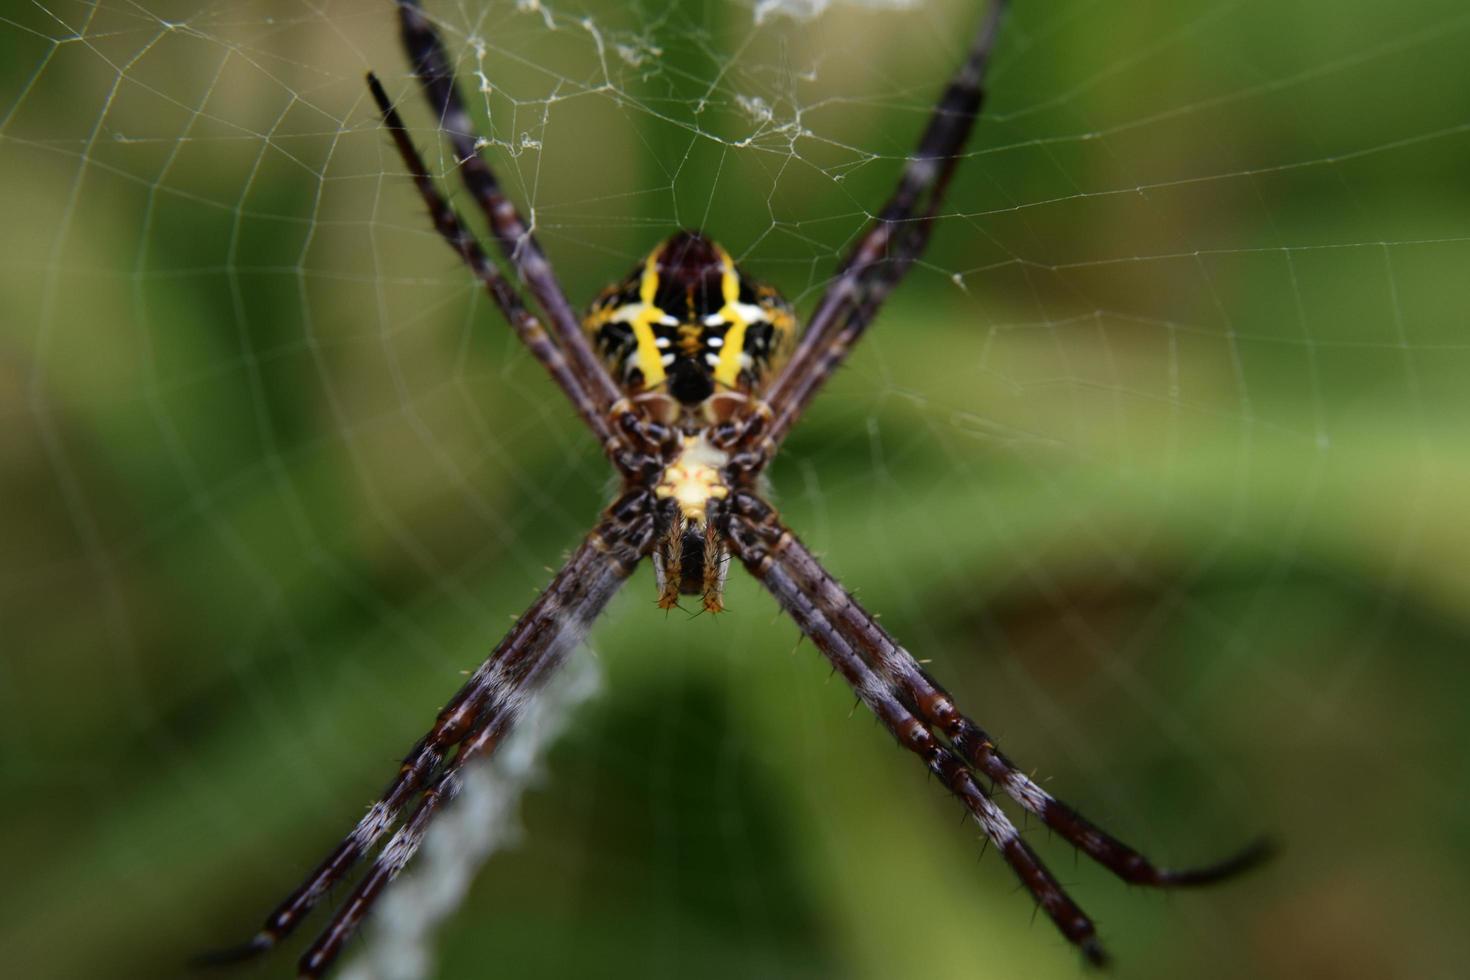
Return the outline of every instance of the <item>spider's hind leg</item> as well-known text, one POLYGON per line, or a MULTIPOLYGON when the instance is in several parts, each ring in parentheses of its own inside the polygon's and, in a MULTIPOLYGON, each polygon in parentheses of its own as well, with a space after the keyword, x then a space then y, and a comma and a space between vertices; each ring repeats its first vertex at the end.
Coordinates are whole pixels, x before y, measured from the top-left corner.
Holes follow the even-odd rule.
POLYGON ((1106 958, 1093 923, 1019 834, 1013 822, 977 783, 982 776, 1090 858, 1128 883, 1161 888, 1201 886, 1232 878, 1260 864, 1272 853, 1270 843, 1261 841, 1209 866, 1181 869, 1161 867, 1047 793, 1000 752, 988 735, 957 708, 953 700, 781 522, 772 507, 752 493, 735 493, 726 515, 731 550, 772 595, 905 748, 916 754, 966 808, 1043 911, 1092 964, 1101 965, 1106 958))

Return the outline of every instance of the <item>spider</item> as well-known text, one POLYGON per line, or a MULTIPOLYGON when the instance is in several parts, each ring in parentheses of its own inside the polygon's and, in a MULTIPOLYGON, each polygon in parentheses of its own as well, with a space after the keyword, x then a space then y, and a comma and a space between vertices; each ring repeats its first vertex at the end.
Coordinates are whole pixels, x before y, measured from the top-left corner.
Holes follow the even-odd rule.
POLYGON ((323 897, 393 831, 356 888, 300 960, 300 975, 317 978, 327 971, 381 893, 413 856, 434 816, 459 791, 464 765, 495 750, 531 698, 645 557, 653 560, 661 608, 696 595, 705 610, 718 613, 732 556, 765 587, 883 724, 956 797, 1064 937, 1095 965, 1106 961, 1093 921, 1073 901, 991 795, 995 788, 1125 882, 1162 888, 1215 883, 1259 863, 1269 849, 1260 841, 1218 864, 1190 870, 1162 869, 1049 794, 1012 762, 902 646, 823 567, 762 496, 761 477, 783 440, 926 246, 938 209, 982 105, 984 77, 1005 4, 990 0, 968 54, 943 91, 895 189, 837 269, 798 340, 794 311, 774 290, 747 277, 723 248, 701 233, 682 230, 655 247, 627 278, 605 290, 579 322, 546 257, 486 163, 454 78, 446 46, 417 0, 397 0, 406 54, 457 160, 466 189, 487 218, 499 250, 542 310, 544 326, 442 196, 377 77, 366 77, 372 96, 439 234, 461 258, 597 439, 621 480, 620 492, 560 570, 406 756, 395 778, 347 836, 272 913, 251 941, 218 957, 232 959, 264 952, 289 935, 323 897))

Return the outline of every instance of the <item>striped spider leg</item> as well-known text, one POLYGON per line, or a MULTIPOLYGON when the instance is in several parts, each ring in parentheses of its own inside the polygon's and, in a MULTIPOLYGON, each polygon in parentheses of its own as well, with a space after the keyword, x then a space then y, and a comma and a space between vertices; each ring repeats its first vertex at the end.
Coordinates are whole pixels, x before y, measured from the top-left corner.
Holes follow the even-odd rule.
POLYGON ((451 60, 439 34, 417 0, 398 0, 401 40, 430 105, 453 151, 464 184, 484 213, 499 246, 548 317, 552 333, 593 403, 606 412, 617 403, 622 394, 593 352, 544 252, 483 158, 480 143, 455 81, 451 60))
POLYGON ((565 393, 623 475, 640 468, 651 475, 656 455, 645 450, 669 449, 677 439, 668 427, 637 412, 598 358, 536 238, 512 202, 506 196, 480 150, 482 144, 463 102, 443 40, 417 0, 397 0, 401 41, 426 98, 453 152, 463 183, 484 214, 501 253, 512 266, 547 317, 554 343, 495 269, 436 187, 381 84, 371 72, 367 78, 372 95, 441 235, 483 281, 508 321, 565 393), (630 450, 629 442, 642 445, 630 450))
POLYGON ((606 510, 600 522, 452 700, 441 710, 433 727, 412 748, 384 792, 335 848, 267 918, 255 936, 243 946, 204 957, 204 963, 222 963, 251 957, 273 948, 293 931, 336 884, 344 880, 396 824, 397 830, 379 851, 371 867, 299 961, 299 976, 316 978, 326 972, 380 894, 414 855, 434 814, 459 791, 463 764, 493 751, 548 676, 552 674, 654 544, 657 502, 650 491, 638 489, 624 495, 606 510))
MULTIPOLYGON (((402 120, 376 76, 370 73, 367 77, 370 90, 388 130, 411 175, 438 232, 480 281, 520 339, 551 376, 589 428, 604 446, 617 445, 617 439, 607 417, 612 402, 600 397, 590 390, 585 377, 573 367, 557 345, 553 343, 535 316, 531 314, 516 291, 486 255, 476 239, 435 186, 427 167, 407 133, 402 120)), ((598 373, 606 378, 606 372, 598 365, 598 373)))
POLYGON ((717 507, 733 553, 775 598, 903 747, 915 753, 961 803, 1057 928, 1093 964, 1102 965, 1107 959, 1092 920, 1076 904, 976 778, 982 775, 1092 859, 1130 884, 1164 888, 1205 885, 1240 874, 1264 860, 1272 848, 1260 840, 1217 864, 1195 869, 1162 869, 1049 794, 1001 753, 991 738, 956 707, 953 700, 841 585, 782 523, 772 507, 753 493, 739 491, 717 507))
POLYGON ((823 383, 840 365, 895 286, 924 251, 945 192, 984 102, 984 81, 1007 0, 990 0, 966 57, 938 99, 914 153, 905 164, 896 189, 847 255, 819 300, 790 359, 743 412, 715 434, 716 444, 742 452, 742 466, 758 468, 768 462, 823 383))

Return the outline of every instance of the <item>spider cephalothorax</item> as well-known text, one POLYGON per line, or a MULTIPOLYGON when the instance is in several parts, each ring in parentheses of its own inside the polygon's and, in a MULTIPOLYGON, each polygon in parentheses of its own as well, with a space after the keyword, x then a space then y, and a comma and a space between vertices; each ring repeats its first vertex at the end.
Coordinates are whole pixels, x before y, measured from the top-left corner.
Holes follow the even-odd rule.
POLYGON ((1069 896, 991 794, 997 790, 1093 860, 1130 883, 1158 887, 1196 886, 1231 876, 1262 859, 1261 844, 1210 867, 1182 871, 1163 869, 1050 795, 1010 761, 913 657, 823 567, 764 498, 759 477, 818 389, 840 364, 925 247, 943 196, 979 112, 985 73, 1004 2, 992 0, 965 58, 945 88, 892 195, 854 244, 816 304, 798 343, 792 310, 773 290, 744 278, 727 252, 699 233, 680 232, 656 247, 628 278, 604 292, 579 324, 532 232, 503 193, 485 159, 455 82, 448 51, 416 0, 398 0, 403 42, 471 196, 484 212, 505 262, 516 272, 545 314, 545 328, 442 196, 379 81, 369 74, 372 96, 440 234, 486 288, 510 325, 570 402, 620 475, 620 493, 566 563, 406 756, 395 778, 358 824, 231 958, 267 950, 292 931, 329 890, 377 847, 371 867, 299 964, 302 977, 325 973, 382 890, 413 856, 438 809, 460 789, 465 762, 493 752, 531 697, 646 556, 653 560, 665 609, 683 594, 701 595, 706 610, 719 610, 727 564, 733 555, 770 594, 903 747, 915 754, 961 804, 1062 934, 1096 964, 1105 958, 1092 921, 1069 896))

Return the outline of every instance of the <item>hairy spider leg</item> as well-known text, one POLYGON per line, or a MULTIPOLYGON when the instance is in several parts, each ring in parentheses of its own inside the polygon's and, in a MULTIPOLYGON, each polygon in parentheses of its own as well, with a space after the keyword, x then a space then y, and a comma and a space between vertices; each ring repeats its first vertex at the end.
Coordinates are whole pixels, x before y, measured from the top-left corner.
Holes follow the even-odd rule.
POLYGON ((1003 754, 987 732, 959 711, 951 695, 924 671, 912 654, 895 641, 814 559, 808 566, 815 576, 804 583, 807 589, 836 597, 830 607, 836 627, 863 649, 887 684, 938 733, 943 735, 971 766, 991 780, 1022 807, 1039 818, 1057 834, 1124 881, 1146 887, 1169 888, 1208 885, 1250 869, 1270 856, 1273 846, 1263 838, 1249 844, 1236 853, 1212 865, 1185 869, 1160 868, 1138 851, 1100 828, 1071 806, 1051 796, 1003 754))
POLYGON ((482 141, 476 132, 457 87, 451 60, 439 34, 417 0, 398 0, 402 41, 426 97, 452 147, 465 186, 482 209, 502 251, 548 317, 550 329, 593 403, 606 414, 621 396, 618 388, 593 352, 545 254, 512 202, 505 196, 481 152, 482 141))
POLYGON ((980 786, 968 766, 909 711, 833 624, 819 600, 808 593, 797 577, 803 563, 793 535, 773 519, 773 511, 762 524, 738 515, 731 518, 729 530, 734 553, 771 594, 850 685, 859 698, 905 748, 919 756, 930 771, 964 805, 983 832, 1066 937, 1095 965, 1107 961, 1093 923, 1067 894, 1005 814, 980 786))
POLYGON ((385 846, 370 871, 300 961, 301 976, 316 977, 324 973, 385 886, 416 852, 425 826, 444 801, 458 791, 458 770, 467 760, 494 748, 545 678, 577 642, 654 543, 654 497, 640 489, 619 499, 468 681, 440 713, 435 725, 414 747, 383 794, 347 836, 267 918, 255 936, 242 946, 203 957, 203 962, 214 963, 245 959, 270 949, 294 931, 333 885, 341 881, 396 823, 415 796, 420 803, 385 846))
POLYGON ((1163 869, 1050 796, 1006 759, 980 728, 959 712, 950 696, 927 676, 915 661, 840 584, 781 521, 773 508, 753 493, 737 492, 723 514, 734 554, 767 589, 904 747, 918 755, 967 809, 1044 911, 1089 961, 1100 965, 1107 959, 1092 921, 1066 892, 1004 814, 974 782, 976 771, 991 779, 1020 804, 1101 865, 1129 883, 1164 888, 1210 884, 1239 874, 1262 862, 1270 853, 1270 844, 1260 840, 1216 865, 1186 870, 1163 869))
POLYGON ((376 76, 369 72, 367 77, 369 88, 398 151, 409 171, 439 234, 460 257, 482 283, 516 334, 547 371, 603 446, 613 455, 621 445, 607 419, 607 406, 599 404, 535 317, 527 309, 516 290, 501 274, 436 187, 421 156, 408 135, 401 119, 376 76))
POLYGON ((845 259, 820 299, 792 356, 763 393, 765 409, 753 408, 746 418, 748 437, 755 439, 760 459, 768 460, 828 377, 836 370, 898 282, 923 252, 943 196, 981 109, 985 92, 983 84, 1006 0, 991 0, 966 58, 943 91, 913 155, 906 163, 895 191, 845 259))

